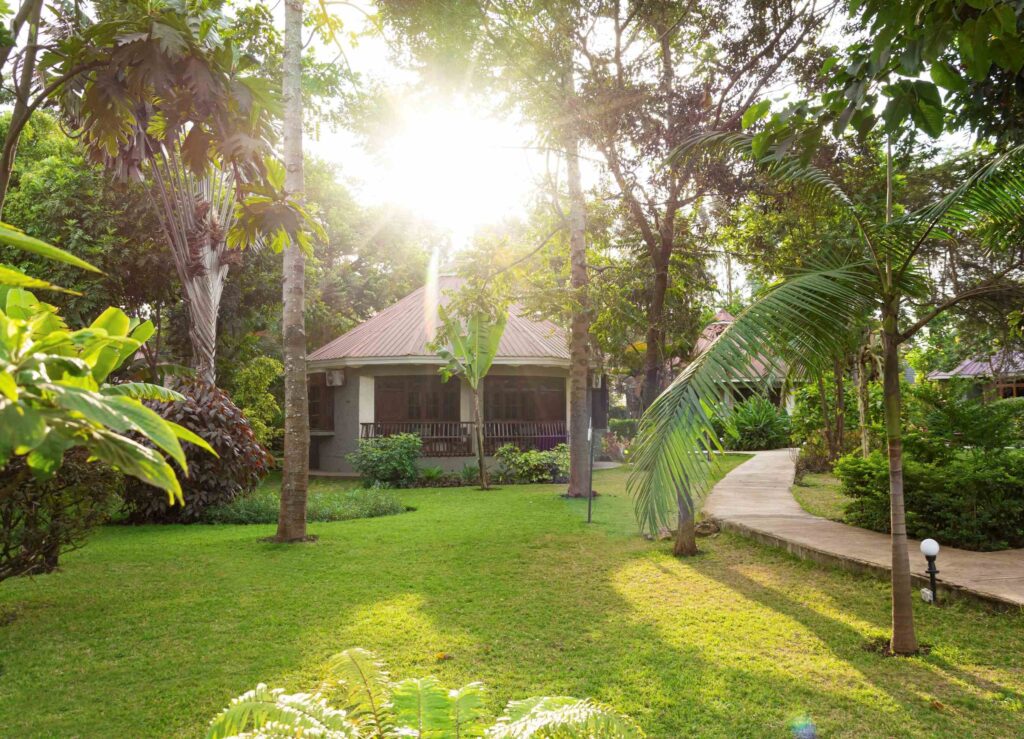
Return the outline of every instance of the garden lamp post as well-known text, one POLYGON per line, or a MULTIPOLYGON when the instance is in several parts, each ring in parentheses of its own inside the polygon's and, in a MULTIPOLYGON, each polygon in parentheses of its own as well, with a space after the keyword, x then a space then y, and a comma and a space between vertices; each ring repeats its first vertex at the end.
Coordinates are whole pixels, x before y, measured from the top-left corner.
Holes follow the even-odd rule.
POLYGON ((927 572, 929 576, 931 597, 931 603, 937 606, 937 591, 936 576, 938 572, 935 565, 937 556, 940 550, 938 542, 930 538, 922 541, 919 548, 927 561, 927 572))

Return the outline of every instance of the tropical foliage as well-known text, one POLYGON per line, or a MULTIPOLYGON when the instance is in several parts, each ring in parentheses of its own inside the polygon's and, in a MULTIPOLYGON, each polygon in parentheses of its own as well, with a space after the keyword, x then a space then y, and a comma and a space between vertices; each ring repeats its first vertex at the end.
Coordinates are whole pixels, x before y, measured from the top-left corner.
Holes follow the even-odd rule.
POLYGON ((726 415, 723 443, 726 448, 734 450, 745 451, 782 448, 789 443, 789 419, 786 412, 761 395, 754 395, 740 403, 726 415))
POLYGON ((173 384, 177 395, 174 399, 148 400, 147 405, 165 421, 187 429, 217 452, 216 458, 201 454, 201 450, 189 448, 186 455, 191 473, 184 485, 184 501, 170 502, 145 483, 130 481, 126 484, 124 498, 129 520, 136 523, 169 522, 191 523, 197 521, 207 506, 227 504, 236 498, 252 491, 269 470, 273 461, 269 454, 259 443, 249 423, 241 411, 221 389, 197 377, 179 379, 173 384))
POLYGON ((419 435, 406 433, 367 439, 360 439, 358 449, 346 458, 360 475, 365 486, 407 487, 415 483, 419 475, 416 463, 422 451, 422 440, 419 435))
MULTIPOLYGON (((212 452, 207 443, 178 424, 166 422, 141 402, 146 399, 176 399, 178 395, 161 387, 142 383, 108 384, 108 377, 135 353, 152 332, 152 323, 138 323, 116 308, 108 308, 85 329, 71 330, 52 307, 38 300, 28 289, 61 289, 0 264, 0 396, 0 462, 5 463, 14 455, 25 457, 28 471, 44 480, 59 468, 67 450, 83 445, 92 456, 162 490, 170 501, 182 501, 181 485, 168 461, 156 449, 165 452, 187 474, 189 469, 179 438, 212 452), (156 448, 148 448, 126 435, 132 431, 150 439, 156 448)), ((0 225, 0 240, 17 248, 87 269, 94 269, 89 264, 8 226, 0 225)))
POLYGON ((403 737, 511 737, 617 739, 644 735, 633 721, 609 708, 589 700, 564 697, 541 697, 510 701, 503 714, 488 727, 485 723, 483 684, 475 682, 453 690, 444 689, 433 677, 409 678, 394 682, 377 656, 363 649, 349 649, 330 658, 326 666, 327 678, 317 692, 289 694, 262 684, 238 697, 212 721, 206 739, 227 739, 231 737, 292 737, 317 736, 344 739, 403 737))
POLYGON ((520 483, 559 483, 567 481, 569 472, 569 449, 567 445, 560 444, 549 450, 522 450, 513 444, 505 444, 496 450, 495 456, 500 466, 498 474, 501 482, 520 483))
POLYGON ((463 323, 442 306, 438 306, 442 329, 436 340, 438 356, 447 363, 440 371, 446 382, 455 377, 463 377, 472 392, 475 445, 478 462, 480 487, 487 489, 489 485, 485 456, 481 394, 483 380, 488 373, 496 355, 507 321, 507 311, 501 310, 495 315, 487 311, 473 309, 463 323))
MULTIPOLYGON (((1024 201, 1019 197, 1021 162, 1018 151, 994 159, 939 201, 886 224, 877 224, 824 172, 774 149, 758 160, 770 175, 837 204, 845 212, 856 238, 807 262, 806 266, 766 290, 685 370, 645 413, 633 458, 636 467, 630 485, 641 525, 654 531, 675 516, 691 519, 707 491, 718 443, 714 436, 713 412, 708 399, 717 397, 733 372, 740 373, 753 357, 770 357, 766 360, 816 378, 827 374, 861 328, 879 321, 884 352, 885 419, 888 448, 893 548, 893 651, 903 653, 918 651, 912 623, 910 576, 903 505, 899 349, 936 315, 964 300, 1006 289, 1006 281, 1020 270, 1019 244, 1013 239, 1024 220, 1024 201), (980 241, 990 250, 992 270, 974 283, 942 297, 915 320, 906 320, 906 301, 929 297, 929 273, 916 259, 932 240, 954 233, 966 241, 980 241)), ((698 151, 738 149, 750 153, 753 139, 750 135, 710 135, 697 142, 698 151)), ((695 149, 688 148, 681 156, 691 156, 695 149)))

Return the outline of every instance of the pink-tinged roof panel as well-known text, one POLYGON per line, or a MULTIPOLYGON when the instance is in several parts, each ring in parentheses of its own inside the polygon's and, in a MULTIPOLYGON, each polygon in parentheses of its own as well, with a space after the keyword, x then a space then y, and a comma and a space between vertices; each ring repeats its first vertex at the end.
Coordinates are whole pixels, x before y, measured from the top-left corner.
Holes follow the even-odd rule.
MULTIPOLYGON (((422 358, 436 359, 436 354, 427 347, 440 323, 437 312, 438 303, 448 304, 448 292, 458 289, 462 281, 452 275, 439 278, 438 295, 431 295, 424 286, 309 355, 308 361, 422 358)), ((548 362, 569 362, 568 344, 564 330, 548 320, 533 320, 520 305, 513 305, 510 309, 508 322, 497 352, 496 362, 512 360, 535 360, 548 362)))
POLYGON ((1018 352, 1003 350, 992 356, 983 358, 974 358, 965 360, 952 370, 947 372, 939 371, 928 374, 928 380, 946 380, 958 377, 969 378, 983 378, 997 376, 1017 376, 1024 375, 1024 352, 1018 352))

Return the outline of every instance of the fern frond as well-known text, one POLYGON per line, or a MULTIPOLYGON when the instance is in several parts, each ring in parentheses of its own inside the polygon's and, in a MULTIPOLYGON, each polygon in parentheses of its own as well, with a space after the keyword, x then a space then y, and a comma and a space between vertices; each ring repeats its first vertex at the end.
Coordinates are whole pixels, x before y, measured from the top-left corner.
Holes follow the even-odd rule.
POLYGON ((582 700, 569 697, 540 697, 510 702, 503 715, 487 733, 488 737, 511 739, 530 737, 536 739, 632 739, 644 736, 643 732, 632 720, 609 707, 588 699, 582 700))
POLYGON ((341 692, 342 699, 349 713, 360 722, 367 737, 386 737, 392 724, 392 715, 390 703, 390 691, 391 679, 382 661, 370 651, 359 648, 352 648, 330 657, 326 666, 330 687, 341 692))
POLYGON ((452 737, 452 700, 448 692, 439 685, 435 678, 429 676, 422 678, 408 678, 392 685, 392 704, 399 733, 421 739, 425 737, 452 737))
POLYGON ((255 688, 232 700, 231 704, 213 719, 207 732, 207 739, 226 739, 239 736, 310 737, 324 737, 328 739, 358 739, 359 733, 344 710, 332 708, 320 694, 285 694, 282 689, 272 689, 261 683, 255 688))
POLYGON ((480 723, 483 711, 485 689, 481 682, 472 682, 456 690, 449 690, 451 724, 451 728, 454 739, 461 739, 465 737, 477 737, 482 735, 480 723))

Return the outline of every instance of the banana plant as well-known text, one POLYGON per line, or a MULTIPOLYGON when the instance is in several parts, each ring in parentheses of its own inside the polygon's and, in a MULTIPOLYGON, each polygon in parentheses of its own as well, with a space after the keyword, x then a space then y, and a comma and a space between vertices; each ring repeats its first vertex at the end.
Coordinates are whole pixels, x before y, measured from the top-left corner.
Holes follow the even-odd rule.
POLYGON ((913 621, 911 580, 904 508, 899 350, 935 317, 963 301, 1016 290, 1024 274, 1020 237, 1024 224, 1024 149, 1018 148, 992 160, 935 203, 887 223, 879 223, 824 172, 776 149, 759 158, 753 151, 753 137, 747 134, 708 134, 689 142, 677 156, 738 152, 754 159, 765 173, 835 205, 848 220, 853 238, 842 244, 821 244, 821 255, 805 267, 770 286, 678 376, 643 415, 633 452, 633 468, 628 485, 641 526, 652 530, 669 525, 678 511, 693 515, 709 489, 717 460, 713 421, 715 400, 752 358, 766 357, 778 372, 784 367, 813 379, 830 371, 833 362, 868 325, 880 325, 885 422, 890 482, 892 567, 892 652, 909 655, 919 650, 913 621), (908 303, 928 304, 939 287, 921 255, 933 241, 957 238, 984 245, 989 275, 912 313, 908 303))
POLYGON ((530 737, 543 738, 630 739, 644 735, 632 720, 599 703, 568 697, 537 697, 510 702, 501 716, 488 727, 485 721, 485 688, 477 681, 455 690, 445 690, 434 677, 414 678, 393 682, 383 663, 372 653, 355 647, 331 657, 326 666, 327 677, 317 692, 289 694, 262 684, 238 697, 211 721, 206 739, 253 737, 276 738, 314 736, 330 739, 389 739, 393 737, 413 737, 417 739, 469 739, 473 737, 490 737, 508 739, 530 737))
MULTIPOLYGON (((155 330, 151 322, 134 321, 118 308, 108 308, 87 327, 72 331, 60 317, 55 307, 39 300, 28 288, 69 292, 44 280, 29 277, 5 265, 0 265, 0 470, 14 456, 25 456, 25 471, 44 481, 58 470, 68 449, 84 447, 92 457, 166 491, 171 501, 182 502, 182 490, 173 467, 157 449, 164 451, 187 475, 188 469, 181 441, 192 443, 215 454, 207 442, 186 428, 165 420, 141 402, 146 399, 177 400, 182 396, 161 386, 144 383, 109 384, 108 377, 138 351, 155 330), (138 434, 152 441, 157 450, 141 444, 128 434, 138 434)), ((98 272, 93 266, 57 248, 33 238, 6 224, 0 224, 0 243, 98 272)), ((21 478, 4 481, 4 486, 21 484, 21 478)))
POLYGON ((496 355, 507 321, 507 311, 501 311, 496 317, 480 312, 473 312, 465 321, 465 326, 448 312, 443 305, 438 309, 443 328, 438 338, 448 343, 436 349, 438 356, 447 363, 439 370, 446 381, 455 376, 462 376, 470 387, 473 401, 473 418, 476 450, 478 462, 481 489, 489 489, 489 482, 486 468, 481 395, 481 383, 488 373, 496 355))

